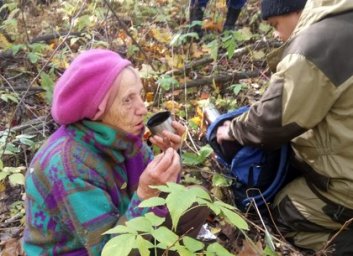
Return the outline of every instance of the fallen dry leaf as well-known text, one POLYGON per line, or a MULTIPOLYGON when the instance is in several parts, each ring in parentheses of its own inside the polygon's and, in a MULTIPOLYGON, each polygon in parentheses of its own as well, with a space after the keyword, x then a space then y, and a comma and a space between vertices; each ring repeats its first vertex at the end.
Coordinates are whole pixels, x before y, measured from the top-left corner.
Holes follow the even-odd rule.
POLYGON ((262 246, 262 245, 261 241, 257 241, 255 245, 253 242, 249 242, 248 240, 244 240, 243 243, 243 245, 240 252, 239 251, 238 256, 261 256, 263 251, 262 246))
POLYGON ((175 111, 180 109, 180 107, 181 107, 179 103, 175 101, 170 100, 168 101, 167 101, 163 103, 163 107, 170 111, 175 112, 175 111))
POLYGON ((22 251, 21 244, 20 240, 13 238, 6 241, 5 241, 3 250, 2 251, 1 256, 20 256, 25 254, 22 251))
POLYGON ((168 29, 164 29, 159 27, 153 27, 151 30, 152 37, 158 41, 158 42, 168 44, 170 43, 172 36, 172 35, 168 29))
POLYGON ((214 31, 221 32, 223 27, 223 25, 221 21, 218 21, 216 22, 210 19, 204 22, 202 28, 203 26, 203 29, 210 31, 214 31))

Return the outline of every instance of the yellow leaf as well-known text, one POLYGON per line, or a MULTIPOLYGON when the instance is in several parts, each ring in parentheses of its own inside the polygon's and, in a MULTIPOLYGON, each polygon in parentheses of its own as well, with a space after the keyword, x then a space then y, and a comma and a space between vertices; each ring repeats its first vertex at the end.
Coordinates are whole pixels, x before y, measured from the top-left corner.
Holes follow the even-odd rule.
POLYGON ((5 183, 2 181, 0 181, 0 193, 5 191, 6 189, 5 183))
POLYGON ((169 100, 171 101, 167 101, 163 103, 163 107, 170 111, 171 111, 175 112, 173 111, 178 110, 180 109, 180 104, 175 101, 169 100))
POLYGON ((184 56, 175 54, 172 56, 166 55, 166 59, 169 66, 169 67, 173 69, 174 68, 182 68, 184 65, 184 56))
POLYGON ((203 116, 203 110, 200 106, 196 106, 196 113, 198 117, 202 118, 203 116))
POLYGON ((54 56, 51 62, 56 66, 61 69, 67 69, 69 65, 69 64, 66 59, 66 58, 61 57, 56 55, 57 56, 54 56))
POLYGON ((152 102, 154 99, 154 93, 152 92, 147 92, 146 95, 146 101, 148 102, 152 102))
POLYGON ((262 51, 253 51, 252 54, 254 59, 257 60, 261 60, 265 58, 265 53, 262 51))
POLYGON ((212 53, 211 52, 211 50, 209 46, 208 48, 206 44, 203 44, 202 47, 202 51, 208 54, 212 53))
POLYGON ((197 126, 201 126, 202 122, 201 118, 198 116, 196 116, 194 117, 189 120, 197 125, 197 126))
POLYGON ((152 78, 153 78, 154 75, 156 75, 156 73, 151 66, 146 64, 142 64, 142 67, 139 71, 139 75, 140 73, 141 78, 147 78, 145 79, 152 78))
POLYGON ((172 36, 169 30, 160 28, 156 29, 155 27, 151 29, 152 37, 161 43, 166 43, 166 44, 170 43, 172 36))
POLYGON ((7 39, 1 32, 0 35, 0 49, 6 49, 11 47, 11 44, 7 39))
POLYGON ((192 43, 191 48, 192 56, 195 58, 199 58, 203 56, 204 54, 205 53, 201 50, 200 49, 196 43, 192 43))

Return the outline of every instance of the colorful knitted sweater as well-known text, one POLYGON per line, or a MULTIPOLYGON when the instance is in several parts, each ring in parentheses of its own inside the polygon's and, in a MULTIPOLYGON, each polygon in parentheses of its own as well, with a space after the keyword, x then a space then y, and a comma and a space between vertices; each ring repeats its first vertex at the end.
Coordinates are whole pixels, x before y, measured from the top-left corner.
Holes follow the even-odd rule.
POLYGON ((140 201, 135 192, 140 175, 152 158, 152 154, 147 145, 143 143, 140 137, 130 135, 99 123, 90 121, 83 121, 75 124, 60 127, 39 150, 32 161, 26 177, 26 225, 24 235, 24 250, 28 256, 51 255, 100 255, 104 244, 110 239, 110 235, 102 235, 102 233, 115 226, 120 218, 129 219, 146 213, 149 209, 137 208, 140 201))

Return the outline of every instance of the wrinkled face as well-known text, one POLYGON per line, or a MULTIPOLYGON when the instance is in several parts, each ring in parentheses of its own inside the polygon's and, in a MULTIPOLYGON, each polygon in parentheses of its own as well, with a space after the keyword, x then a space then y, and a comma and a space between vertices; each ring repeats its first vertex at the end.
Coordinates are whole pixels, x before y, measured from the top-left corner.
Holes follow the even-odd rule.
POLYGON ((294 30, 299 20, 301 12, 293 12, 285 15, 269 17, 267 21, 275 30, 275 36, 279 37, 282 41, 286 42, 294 30))
POLYGON ((143 87, 142 83, 136 71, 130 67, 123 70, 113 83, 119 83, 112 86, 118 85, 116 95, 111 106, 107 106, 108 108, 105 112, 102 117, 102 122, 104 123, 120 129, 131 134, 140 135, 144 128, 144 118, 147 113, 147 109, 146 108, 142 97, 143 87))

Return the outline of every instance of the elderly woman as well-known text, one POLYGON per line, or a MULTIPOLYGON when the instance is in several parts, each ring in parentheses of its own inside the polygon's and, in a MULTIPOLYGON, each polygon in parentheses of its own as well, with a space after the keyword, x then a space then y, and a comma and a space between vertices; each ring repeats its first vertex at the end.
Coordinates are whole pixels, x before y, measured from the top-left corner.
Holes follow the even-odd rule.
MULTIPOLYGON (((61 126, 46 142, 39 150, 33 159, 26 177, 26 225, 24 235, 24 249, 27 255, 100 255, 103 247, 110 237, 101 234, 117 224, 152 211, 161 216, 166 216, 167 212, 164 208, 149 209, 137 207, 142 200, 158 195, 158 191, 152 189, 149 185, 158 185, 177 181, 181 168, 179 155, 176 151, 181 145, 181 136, 185 131, 184 126, 173 120, 176 135, 164 130, 163 138, 157 135, 151 141, 165 151, 154 158, 149 147, 141 140, 144 129, 144 118, 147 112, 141 95, 143 87, 137 72, 131 67, 131 63, 114 52, 107 50, 89 50, 78 56, 58 81, 54 90, 52 110, 52 116, 61 126)), ((194 222, 187 223, 189 229, 199 230, 206 216, 191 217, 194 222)))

